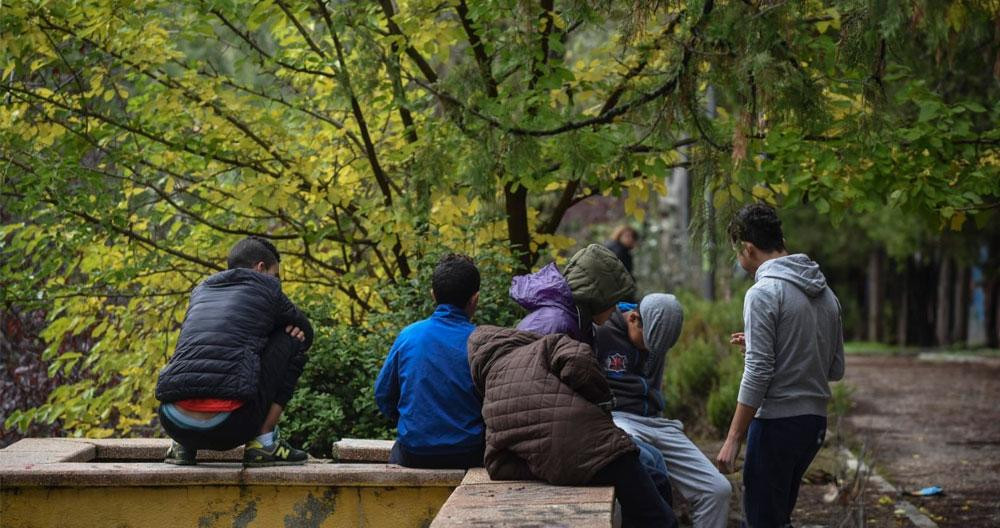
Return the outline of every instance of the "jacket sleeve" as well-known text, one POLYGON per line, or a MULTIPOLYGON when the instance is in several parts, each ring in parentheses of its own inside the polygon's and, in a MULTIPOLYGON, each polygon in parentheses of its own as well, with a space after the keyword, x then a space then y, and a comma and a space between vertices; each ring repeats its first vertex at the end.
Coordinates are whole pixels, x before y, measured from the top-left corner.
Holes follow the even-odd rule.
POLYGON ((556 375, 561 381, 592 403, 601 404, 610 402, 612 398, 610 387, 589 346, 566 336, 560 336, 553 346, 545 346, 550 372, 556 375))
POLYGON ((400 393, 400 386, 398 364, 400 338, 397 337, 375 382, 375 397, 376 403, 381 412, 395 424, 399 418, 398 408, 400 393))
POLYGON ((284 330, 286 326, 290 325, 295 326, 301 329, 305 335, 305 341, 301 343, 301 350, 304 351, 309 349, 313 343, 314 333, 313 329, 309 321, 306 317, 290 300, 280 288, 280 283, 278 283, 273 291, 275 320, 276 330, 284 330))
POLYGON ((500 450, 490 462, 487 469, 492 480, 534 480, 537 478, 532 473, 524 460, 509 450, 500 450))
POLYGON ((738 402, 756 409, 762 404, 774 374, 775 356, 775 331, 777 323, 777 298, 765 288, 752 288, 747 292, 744 304, 744 326, 746 350, 744 371, 738 395, 738 402))
POLYGON ((845 361, 843 341, 843 335, 842 316, 839 301, 838 302, 838 310, 837 325, 834 331, 835 333, 834 347, 830 369, 828 375, 828 381, 837 381, 842 380, 845 372, 845 361))

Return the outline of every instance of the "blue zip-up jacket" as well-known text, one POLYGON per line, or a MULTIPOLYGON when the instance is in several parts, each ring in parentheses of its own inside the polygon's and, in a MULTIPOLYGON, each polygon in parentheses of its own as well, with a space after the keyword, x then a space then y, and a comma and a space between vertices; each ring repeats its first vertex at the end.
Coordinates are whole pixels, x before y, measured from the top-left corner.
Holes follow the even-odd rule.
POLYGON ((481 410, 482 401, 475 391, 468 362, 467 341, 475 327, 462 309, 455 305, 441 304, 429 318, 410 325, 401 331, 391 348, 375 384, 375 400, 381 412, 390 419, 397 422, 398 441, 407 451, 420 455, 462 453, 480 448, 484 440, 484 426, 481 410))

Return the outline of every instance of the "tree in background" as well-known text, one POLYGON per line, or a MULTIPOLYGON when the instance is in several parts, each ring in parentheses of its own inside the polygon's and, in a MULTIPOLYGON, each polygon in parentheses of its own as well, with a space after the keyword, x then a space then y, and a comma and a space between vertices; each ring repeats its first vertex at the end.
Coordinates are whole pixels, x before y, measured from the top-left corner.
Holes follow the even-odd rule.
POLYGON ((98 436, 148 425, 153 413, 152 379, 171 353, 189 290, 207 274, 221 269, 222 253, 235 239, 250 234, 271 238, 283 252, 284 287, 323 326, 350 324, 364 335, 385 331, 370 316, 386 312, 400 288, 419 287, 414 263, 444 247, 509 263, 497 273, 523 270, 573 244, 557 232, 566 210, 593 195, 625 193, 627 213, 641 217, 650 191, 661 191, 669 168, 688 165, 721 209, 753 198, 813 205, 820 213, 842 218, 890 207, 935 227, 956 229, 989 216, 997 202, 998 88, 985 63, 999 10, 989 2, 804 2, 704 1, 643 3, 488 0, 333 2, 320 0, 145 2, 12 2, 0 12, 1 159, 3 164, 3 302, 5 307, 46 310, 45 357, 53 372, 85 372, 84 380, 55 388, 44 406, 14 413, 6 422, 24 429, 32 420, 61 421, 67 429, 98 436), (975 71, 968 81, 940 82, 926 60, 945 45, 956 69, 975 71), (718 92, 718 117, 709 122, 700 115, 708 85, 718 92), (62 343, 80 337, 84 345, 68 351, 62 343))

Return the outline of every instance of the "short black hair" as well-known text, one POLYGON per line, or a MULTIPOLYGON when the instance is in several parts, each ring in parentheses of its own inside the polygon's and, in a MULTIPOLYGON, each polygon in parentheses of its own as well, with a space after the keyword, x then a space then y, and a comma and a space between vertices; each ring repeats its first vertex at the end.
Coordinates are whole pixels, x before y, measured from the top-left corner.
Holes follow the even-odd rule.
POLYGON ((237 242, 231 249, 228 255, 227 262, 229 269, 244 268, 252 268, 259 262, 264 262, 268 268, 281 261, 280 260, 280 254, 274 245, 268 240, 261 237, 251 235, 237 242))
POLYGON ((744 206, 735 214, 728 226, 728 232, 734 245, 744 242, 749 242, 763 251, 775 251, 784 250, 784 239, 780 220, 774 208, 762 203, 757 203, 744 206))
POLYGON ((432 278, 432 290, 437 304, 451 304, 464 308, 473 295, 479 291, 481 282, 479 271, 471 258, 465 255, 453 253, 443 256, 435 267, 432 278))

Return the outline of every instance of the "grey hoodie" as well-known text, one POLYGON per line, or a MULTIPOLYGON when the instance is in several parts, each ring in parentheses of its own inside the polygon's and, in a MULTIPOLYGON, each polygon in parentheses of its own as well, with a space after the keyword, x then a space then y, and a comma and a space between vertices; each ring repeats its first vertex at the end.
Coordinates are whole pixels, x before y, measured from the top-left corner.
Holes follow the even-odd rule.
POLYGON ((744 303, 744 316, 746 351, 745 367, 738 398, 739 402, 758 409, 756 416, 760 418, 779 418, 809 414, 826 416, 827 401, 831 395, 828 382, 840 380, 844 373, 844 354, 840 304, 817 264, 804 254, 795 254, 767 261, 756 271, 755 284, 747 292, 744 303))

